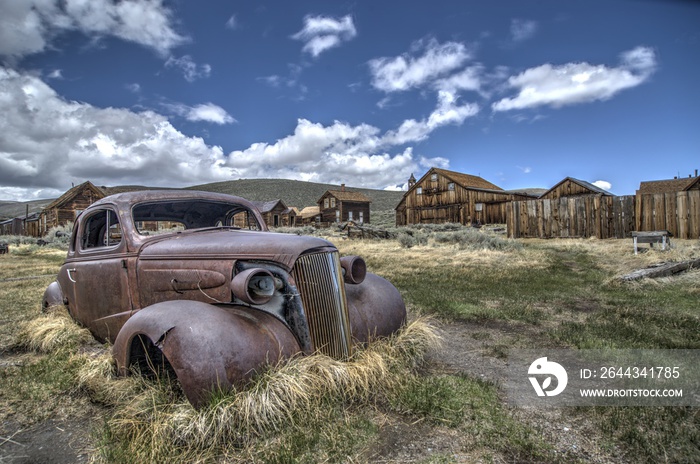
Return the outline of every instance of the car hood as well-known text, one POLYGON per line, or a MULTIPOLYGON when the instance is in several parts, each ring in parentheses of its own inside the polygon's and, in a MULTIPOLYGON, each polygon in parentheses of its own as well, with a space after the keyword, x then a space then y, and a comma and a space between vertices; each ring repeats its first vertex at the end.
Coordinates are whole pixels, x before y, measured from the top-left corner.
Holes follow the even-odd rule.
POLYGON ((328 241, 314 237, 268 232, 252 231, 231 229, 215 230, 187 231, 173 235, 155 237, 142 245, 140 252, 140 259, 150 260, 197 259, 254 259, 282 263, 290 269, 300 254, 310 251, 334 251, 335 247, 328 241))

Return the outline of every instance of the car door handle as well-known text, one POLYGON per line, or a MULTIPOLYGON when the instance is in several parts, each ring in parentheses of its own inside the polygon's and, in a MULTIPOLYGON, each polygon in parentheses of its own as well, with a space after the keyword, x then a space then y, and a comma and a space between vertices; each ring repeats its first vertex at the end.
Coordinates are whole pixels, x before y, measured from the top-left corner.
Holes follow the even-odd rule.
POLYGON ((76 283, 76 281, 72 275, 72 273, 78 272, 76 271, 78 270, 74 268, 72 269, 68 269, 67 272, 68 277, 71 282, 76 283))

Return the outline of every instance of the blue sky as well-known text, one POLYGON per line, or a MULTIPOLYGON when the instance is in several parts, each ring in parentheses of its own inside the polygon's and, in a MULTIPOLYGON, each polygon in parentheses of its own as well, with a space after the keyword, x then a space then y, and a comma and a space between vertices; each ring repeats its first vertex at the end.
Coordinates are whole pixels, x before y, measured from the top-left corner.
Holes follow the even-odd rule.
POLYGON ((497 1, 368 2, 288 1, 251 2, 163 0, 33 0, 0 3, 0 200, 26 200, 56 197, 73 184, 89 180, 98 185, 186 186, 242 178, 283 178, 375 188, 402 188, 412 172, 420 178, 432 165, 480 176, 505 189, 548 188, 568 176, 592 182, 618 195, 633 194, 640 181, 687 176, 700 167, 700 2, 675 0, 497 1))

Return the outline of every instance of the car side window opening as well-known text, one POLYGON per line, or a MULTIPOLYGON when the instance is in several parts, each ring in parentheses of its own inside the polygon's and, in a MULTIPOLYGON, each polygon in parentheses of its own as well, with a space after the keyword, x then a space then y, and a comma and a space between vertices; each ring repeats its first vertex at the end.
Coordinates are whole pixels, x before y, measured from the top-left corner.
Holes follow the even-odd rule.
POLYGON ((115 246, 119 244, 122 238, 121 227, 117 216, 115 212, 111 210, 100 210, 89 216, 83 223, 84 224, 80 243, 83 249, 89 249, 103 247, 115 246))

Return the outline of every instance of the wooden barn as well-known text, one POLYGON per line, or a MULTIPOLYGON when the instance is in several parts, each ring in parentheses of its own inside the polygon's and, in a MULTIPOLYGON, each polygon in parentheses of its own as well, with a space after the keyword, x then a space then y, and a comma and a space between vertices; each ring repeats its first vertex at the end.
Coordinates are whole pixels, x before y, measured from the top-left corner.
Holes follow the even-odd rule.
POLYGON ((510 201, 530 199, 532 196, 522 192, 506 191, 480 177, 433 167, 417 181, 412 174, 409 180, 409 187, 396 209, 396 226, 426 223, 447 223, 478 224, 497 223, 502 224, 506 222, 506 206, 510 201))
POLYGON ((91 182, 87 181, 79 185, 73 187, 61 196, 45 207, 40 215, 38 229, 40 234, 44 235, 53 227, 61 226, 74 221, 79 214, 90 205, 96 201, 105 197, 105 192, 91 183, 91 182))
POLYGON ((288 208, 281 199, 274 200, 261 202, 262 201, 252 201, 261 213, 268 227, 292 227, 296 226, 297 218, 298 213, 295 208, 288 208))
POLYGON ((570 177, 567 177, 561 181, 540 196, 540 199, 556 200, 563 197, 572 197, 586 195, 596 195, 613 196, 611 193, 588 182, 570 177))
POLYGON ((327 190, 318 201, 321 218, 321 223, 332 223, 352 221, 359 223, 370 223, 370 207, 371 199, 359 192, 347 191, 343 183, 340 190, 327 190))
POLYGON ((700 178, 696 169, 695 176, 673 179, 641 182, 636 194, 636 231, 651 231, 668 230, 675 238, 688 239, 695 239, 700 238, 700 178))

